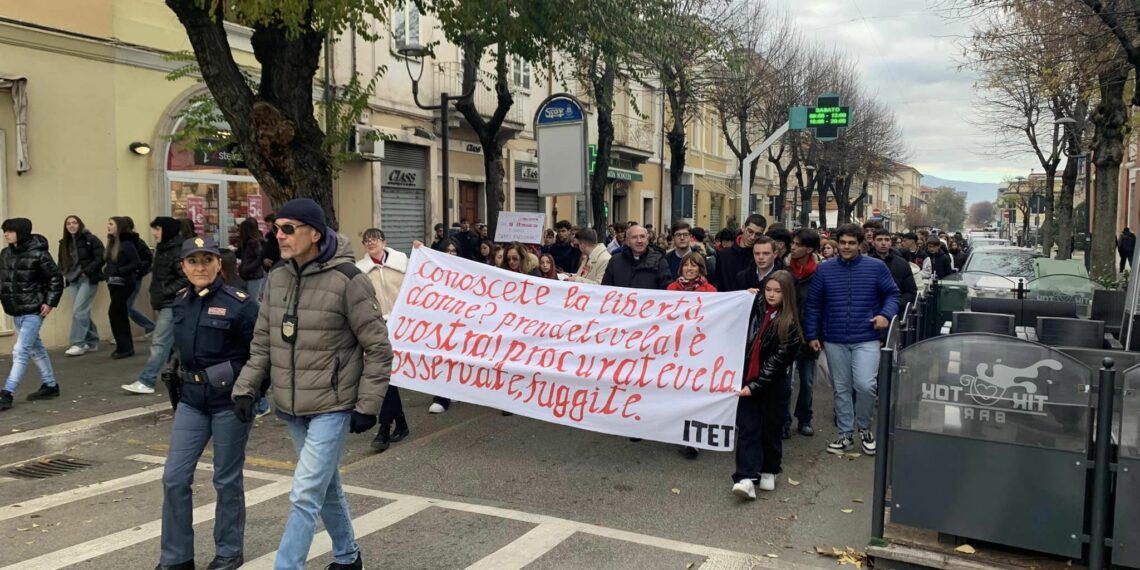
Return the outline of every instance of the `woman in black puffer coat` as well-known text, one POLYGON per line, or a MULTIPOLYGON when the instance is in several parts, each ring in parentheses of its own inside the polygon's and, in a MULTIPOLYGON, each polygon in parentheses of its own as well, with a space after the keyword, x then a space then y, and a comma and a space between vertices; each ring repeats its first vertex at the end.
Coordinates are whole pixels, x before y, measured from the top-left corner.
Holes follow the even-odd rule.
POLYGON ((124 217, 112 217, 107 224, 108 238, 106 252, 107 264, 105 270, 111 300, 108 315, 116 342, 116 349, 111 356, 114 360, 134 356, 133 342, 128 312, 130 296, 134 291, 141 262, 135 244, 138 240, 137 234, 123 229, 131 226, 124 217))

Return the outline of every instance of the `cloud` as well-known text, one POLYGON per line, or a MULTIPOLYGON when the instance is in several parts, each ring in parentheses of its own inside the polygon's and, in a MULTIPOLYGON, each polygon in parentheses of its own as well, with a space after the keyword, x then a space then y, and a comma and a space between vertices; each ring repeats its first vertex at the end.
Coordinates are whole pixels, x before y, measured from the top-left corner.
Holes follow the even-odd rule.
POLYGON ((997 182, 1006 177, 1026 174, 1031 167, 1040 168, 1033 156, 1027 154, 1024 158, 1004 159, 993 156, 994 136, 976 124, 974 83, 976 78, 971 72, 957 70, 962 54, 958 39, 969 35, 969 23, 942 18, 932 0, 769 0, 774 7, 791 15, 805 35, 827 44, 833 43, 857 61, 864 86, 888 105, 895 113, 910 152, 909 163, 924 173, 950 178, 997 182))

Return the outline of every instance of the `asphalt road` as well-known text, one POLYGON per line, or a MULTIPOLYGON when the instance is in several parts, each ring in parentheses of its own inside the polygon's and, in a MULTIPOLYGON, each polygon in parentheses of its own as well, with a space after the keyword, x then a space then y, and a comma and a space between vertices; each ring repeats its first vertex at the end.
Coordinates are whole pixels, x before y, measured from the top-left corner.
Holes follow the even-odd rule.
MULTIPOLYGON (((413 434, 379 455, 369 449, 370 436, 352 436, 342 465, 346 484, 358 489, 348 495, 366 561, 373 568, 464 568, 482 561, 487 568, 673 568, 834 566, 835 560, 816 557, 814 546, 863 546, 869 537, 873 460, 864 456, 837 457, 823 451, 834 430, 829 386, 816 388, 817 435, 811 439, 797 435, 785 445, 784 469, 775 491, 744 503, 730 493, 733 455, 705 451, 695 461, 682 458, 675 446, 592 433, 516 416, 504 417, 496 410, 458 403, 443 415, 428 415, 429 395, 403 392, 413 434)), ((157 423, 90 432, 91 437, 44 438, 30 455, 49 450, 96 463, 90 468, 42 480, 0 479, 0 568, 57 568, 73 562, 75 568, 150 568, 158 561, 157 523, 161 510, 161 464, 170 430, 169 416, 160 413, 157 423)), ((274 552, 288 511, 288 481, 295 457, 282 422, 271 415, 257 424, 247 450, 247 561, 274 552)), ((204 517, 212 512, 213 492, 206 469, 196 476, 196 503, 204 517)), ((213 555, 210 521, 197 524, 198 564, 203 568, 213 555)), ((124 398, 136 408, 161 402, 162 396, 130 398, 109 392, 106 399, 124 398)), ((2 461, 9 465, 31 458, 5 453, 2 461)), ((312 564, 327 564, 330 556, 318 553, 312 564)))

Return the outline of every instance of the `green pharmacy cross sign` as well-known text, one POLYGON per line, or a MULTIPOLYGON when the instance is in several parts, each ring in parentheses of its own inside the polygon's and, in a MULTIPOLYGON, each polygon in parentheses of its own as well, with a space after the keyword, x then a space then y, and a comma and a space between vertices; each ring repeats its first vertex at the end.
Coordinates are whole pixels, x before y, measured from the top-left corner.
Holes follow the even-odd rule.
POLYGON ((851 115, 850 107, 840 105, 840 97, 832 92, 817 97, 817 106, 802 106, 790 108, 789 127, 793 130, 803 130, 810 129, 814 130, 816 139, 823 141, 832 141, 838 138, 840 128, 846 128, 850 125, 851 115))

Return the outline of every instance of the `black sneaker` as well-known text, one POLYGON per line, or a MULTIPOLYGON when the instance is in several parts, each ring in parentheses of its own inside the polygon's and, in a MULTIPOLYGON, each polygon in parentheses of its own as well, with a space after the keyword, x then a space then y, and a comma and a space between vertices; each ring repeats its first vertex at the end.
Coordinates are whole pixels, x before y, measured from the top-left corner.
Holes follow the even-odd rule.
POLYGON ((243 565, 244 561, 243 555, 239 554, 240 555, 229 557, 216 556, 209 565, 207 570, 236 570, 243 565))
POLYGON ((40 388, 35 392, 32 393, 27 396, 27 401, 32 401, 54 399, 60 397, 60 389, 58 385, 48 386, 45 384, 41 384, 40 388))
POLYGON ((854 445, 851 434, 840 434, 836 439, 827 445, 827 452, 835 454, 841 454, 852 449, 854 445))
POLYGON ((688 459, 696 459, 699 455, 699 451, 697 448, 690 446, 684 446, 678 449, 680 454, 684 457, 688 459))
POLYGON ((876 453, 876 443, 874 435, 870 429, 865 430, 859 430, 863 453, 870 456, 874 456, 876 453))
POLYGON ((372 449, 378 452, 383 452, 389 448, 391 441, 391 423, 381 423, 378 433, 370 445, 372 449))
POLYGON ((325 568, 327 570, 363 570, 362 558, 358 552, 356 559, 351 564, 342 564, 334 562, 325 568))
POLYGON ((791 429, 790 425, 785 425, 782 429, 781 437, 783 440, 787 440, 791 439, 791 429))
POLYGON ((0 411, 11 409, 13 406, 13 397, 12 393, 6 390, 0 390, 0 411))

